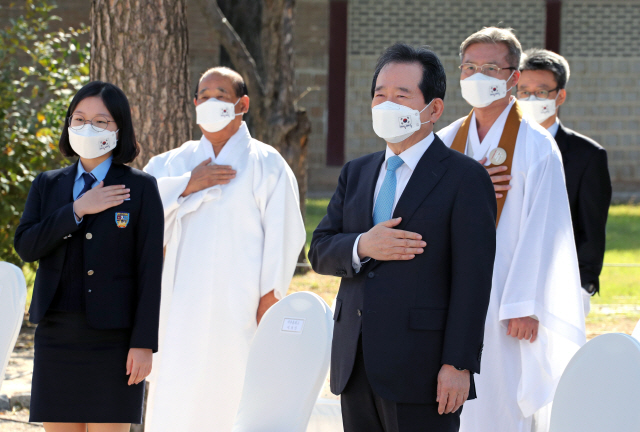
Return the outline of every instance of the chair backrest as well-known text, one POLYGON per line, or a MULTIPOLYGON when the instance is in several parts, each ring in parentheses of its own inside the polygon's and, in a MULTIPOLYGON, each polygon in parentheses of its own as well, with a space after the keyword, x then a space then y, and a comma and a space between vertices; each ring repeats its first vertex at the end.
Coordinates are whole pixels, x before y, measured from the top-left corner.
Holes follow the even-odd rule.
POLYGON ((559 382, 554 399, 549 432, 593 432, 636 431, 640 430, 640 349, 640 342, 628 335, 619 333, 612 333, 599 336, 588 342, 576 353, 567 366, 559 382))
POLYGON ((274 305, 263 317, 251 345, 241 401, 236 417, 233 432, 304 432, 327 375, 329 366, 333 324, 331 309, 318 295, 307 292, 300 292, 289 295, 274 305))
POLYGON ((640 321, 638 321, 633 331, 632 336, 633 337, 640 342, 640 321))
POLYGON ((22 323, 27 295, 27 291, 25 279, 21 270, 14 265, 6 262, 0 262, 0 389, 1 389, 7 366, 18 336, 22 323))

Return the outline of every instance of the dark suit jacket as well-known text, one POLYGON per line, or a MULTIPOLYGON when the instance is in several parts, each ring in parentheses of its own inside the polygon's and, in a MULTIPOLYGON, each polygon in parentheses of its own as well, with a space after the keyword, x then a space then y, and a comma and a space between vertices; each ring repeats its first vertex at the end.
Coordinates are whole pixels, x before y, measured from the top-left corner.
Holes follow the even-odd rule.
POLYGON ((607 155, 606 150, 593 140, 565 127, 561 123, 555 138, 562 155, 577 251, 582 285, 593 283, 597 292, 599 288, 599 278, 602 268, 605 249, 605 230, 612 193, 612 188, 607 163, 607 155))
MULTIPOLYGON (((164 215, 156 180, 142 171, 113 163, 104 180, 105 186, 123 184, 131 189, 130 200, 95 215, 85 215, 82 224, 86 230, 84 249, 84 283, 86 298, 86 316, 91 327, 99 329, 132 328, 131 347, 157 349, 163 248, 164 215), (115 214, 120 212, 129 213, 129 221, 126 228, 117 228, 115 214)), ((67 236, 82 232, 73 215, 73 185, 78 163, 69 167, 41 173, 33 182, 20 223, 16 231, 14 243, 16 251, 25 262, 39 261, 30 310, 30 322, 38 323, 48 310, 60 280, 67 247, 67 236)))
MULTIPOLYGON (((336 394, 342 393, 351 375, 360 333, 368 379, 378 395, 387 400, 403 403, 436 403, 437 375, 444 363, 479 373, 486 315, 489 302, 496 242, 496 203, 493 186, 486 170, 474 160, 448 148, 436 137, 417 165, 397 205, 393 216, 404 218, 397 229, 420 233, 427 244, 424 253, 408 261, 368 261, 356 275, 352 266, 352 251, 356 237, 372 228, 374 190, 385 152, 374 153, 349 162, 342 169, 338 187, 328 206, 327 214, 314 232, 309 255, 314 270, 318 273, 342 277, 334 315, 335 321, 331 363, 331 391, 336 394)), ((476 396, 472 380, 471 397, 476 396)))

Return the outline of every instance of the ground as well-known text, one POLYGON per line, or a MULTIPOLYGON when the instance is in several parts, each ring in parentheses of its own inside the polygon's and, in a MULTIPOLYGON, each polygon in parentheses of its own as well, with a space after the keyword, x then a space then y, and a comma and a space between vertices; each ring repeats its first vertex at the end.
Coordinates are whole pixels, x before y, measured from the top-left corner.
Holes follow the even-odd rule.
MULTIPOLYGON (((640 225, 640 205, 612 205, 607 226, 607 251, 605 255, 605 266, 601 278, 601 295, 594 297, 592 301, 592 311, 586 321, 588 339, 610 332, 620 332, 630 334, 640 319, 640 265, 640 225)), ((5 380, 1 390, 1 394, 11 394, 29 391, 33 358, 33 326, 24 325, 22 331, 5 375, 5 380)), ((303 291, 310 291, 319 295, 331 305, 337 293, 340 279, 336 277, 320 275, 310 270, 305 274, 295 276, 292 282, 290 292, 303 291)), ((28 409, 16 409, 12 411, 0 412, 0 432, 29 431, 44 430, 41 426, 28 424, 28 409)), ((311 238, 312 232, 325 214, 328 200, 309 200, 307 208, 307 251, 311 238)), ((25 271, 29 284, 33 285, 33 272, 25 271)))

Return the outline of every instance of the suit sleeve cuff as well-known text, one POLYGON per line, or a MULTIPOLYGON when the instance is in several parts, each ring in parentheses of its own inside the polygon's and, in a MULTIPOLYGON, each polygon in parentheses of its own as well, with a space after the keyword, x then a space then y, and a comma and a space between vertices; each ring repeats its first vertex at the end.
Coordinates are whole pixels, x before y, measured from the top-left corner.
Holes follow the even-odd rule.
POLYGON ((359 241, 361 237, 364 234, 360 234, 355 240, 352 255, 352 266, 355 272, 355 273, 359 273, 363 264, 365 264, 371 259, 368 257, 363 261, 360 260, 358 253, 358 247, 359 241))

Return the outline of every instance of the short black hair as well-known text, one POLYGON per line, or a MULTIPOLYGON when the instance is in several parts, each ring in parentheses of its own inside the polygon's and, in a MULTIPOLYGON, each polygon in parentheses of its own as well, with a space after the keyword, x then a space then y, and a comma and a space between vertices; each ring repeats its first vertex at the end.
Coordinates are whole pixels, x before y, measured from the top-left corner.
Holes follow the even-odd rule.
POLYGON ((240 97, 248 95, 248 90, 245 82, 243 77, 236 71, 230 68, 222 66, 211 68, 202 73, 200 77, 197 81, 194 93, 194 97, 197 99, 199 91, 199 84, 203 77, 211 73, 218 73, 230 76, 236 97, 240 97))
POLYGON ((565 58, 554 52, 544 49, 534 48, 525 51, 520 64, 520 71, 531 70, 547 70, 553 73, 558 87, 560 89, 565 89, 569 79, 570 73, 569 65, 565 58))
POLYGON ((427 46, 414 47, 404 43, 396 43, 385 50, 378 60, 376 66, 371 87, 371 97, 374 97, 375 89, 378 76, 380 72, 387 64, 394 63, 417 63, 421 65, 423 72, 422 78, 418 86, 424 97, 425 103, 429 103, 436 98, 444 99, 446 91, 446 74, 443 66, 437 55, 427 46))
POLYGON ((75 110, 78 104, 84 99, 88 97, 99 96, 102 100, 110 114, 116 123, 119 130, 119 135, 117 145, 113 152, 113 163, 120 164, 124 164, 132 162, 140 154, 140 147, 136 140, 133 126, 131 110, 127 97, 121 89, 113 84, 100 81, 92 81, 81 88, 73 98, 68 108, 65 119, 65 124, 59 142, 59 148, 62 154, 67 157, 71 157, 78 156, 70 145, 68 129, 68 120, 75 110))

